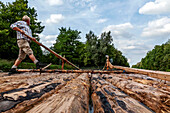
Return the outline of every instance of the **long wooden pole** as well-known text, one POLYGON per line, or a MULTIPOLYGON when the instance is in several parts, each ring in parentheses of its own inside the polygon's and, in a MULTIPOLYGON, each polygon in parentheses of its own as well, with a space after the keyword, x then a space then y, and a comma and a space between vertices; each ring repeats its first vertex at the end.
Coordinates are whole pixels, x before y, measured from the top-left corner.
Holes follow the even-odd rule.
POLYGON ((44 45, 36 40, 35 40, 31 37, 28 35, 24 33, 21 34, 23 34, 29 38, 29 39, 33 41, 47 50, 53 54, 58 58, 65 61, 67 63, 71 65, 77 69, 81 69, 75 65, 67 60, 67 59, 58 54, 44 45))
MULTIPOLYGON (((47 70, 41 70, 41 72, 45 72, 50 73, 54 72, 65 73, 99 73, 103 74, 114 73, 123 73, 123 71, 121 70, 108 71, 98 70, 63 70, 53 69, 49 69, 47 70)), ((40 69, 17 69, 17 72, 40 72, 40 69)))

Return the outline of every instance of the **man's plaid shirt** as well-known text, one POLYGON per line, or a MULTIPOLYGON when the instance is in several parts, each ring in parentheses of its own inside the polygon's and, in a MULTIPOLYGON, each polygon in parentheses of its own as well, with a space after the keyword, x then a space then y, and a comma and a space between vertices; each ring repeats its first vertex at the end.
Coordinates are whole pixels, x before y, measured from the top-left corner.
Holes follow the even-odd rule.
MULTIPOLYGON (((25 21, 18 21, 16 22, 10 25, 12 26, 10 26, 13 30, 14 27, 18 27, 19 28, 25 32, 25 34, 30 35, 28 36, 32 37, 32 32, 30 28, 25 21)), ((24 35, 22 34, 18 31, 17 32, 17 39, 25 39, 29 41, 31 40, 29 39, 24 35)))

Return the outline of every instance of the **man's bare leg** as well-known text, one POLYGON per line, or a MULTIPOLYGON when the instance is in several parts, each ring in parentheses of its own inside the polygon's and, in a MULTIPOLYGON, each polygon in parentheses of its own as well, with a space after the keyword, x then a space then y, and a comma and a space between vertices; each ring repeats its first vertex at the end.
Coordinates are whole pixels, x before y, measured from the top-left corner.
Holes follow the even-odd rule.
POLYGON ((38 61, 32 53, 30 56, 29 54, 29 58, 34 62, 35 65, 38 61))
POLYGON ((30 56, 29 54, 29 58, 34 62, 35 65, 36 63, 36 68, 39 69, 40 68, 42 64, 37 60, 33 54, 31 54, 30 56))
POLYGON ((17 59, 14 64, 15 67, 16 65, 16 67, 23 61, 18 59, 17 59))
MULTIPOLYGON (((18 66, 22 61, 22 60, 17 59, 12 67, 13 68, 17 68, 18 66)), ((38 59, 37 61, 35 57, 32 53, 30 56, 29 54, 29 58, 36 64, 38 61, 38 59)))
POLYGON ((22 61, 22 60, 17 59, 12 67, 13 68, 15 68, 15 70, 18 66, 22 61))

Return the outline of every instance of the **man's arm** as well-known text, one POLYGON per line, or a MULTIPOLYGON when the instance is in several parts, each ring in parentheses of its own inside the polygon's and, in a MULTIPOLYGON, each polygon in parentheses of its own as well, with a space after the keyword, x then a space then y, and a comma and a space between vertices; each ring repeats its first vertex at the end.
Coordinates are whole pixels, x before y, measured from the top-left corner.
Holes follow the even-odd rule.
POLYGON ((25 32, 17 27, 14 27, 13 30, 21 32, 23 35, 25 32))
MULTIPOLYGON (((17 26, 21 26, 21 22, 19 21, 16 22, 12 24, 10 25, 12 26, 10 26, 13 30, 18 31, 22 34, 24 34, 26 33, 17 26)), ((34 41, 36 41, 36 39, 34 38, 31 39, 34 41)), ((32 38, 32 33, 31 36, 32 38)))
POLYGON ((10 26, 13 30, 21 32, 23 34, 25 32, 17 27, 22 25, 20 21, 18 21, 16 22, 10 25, 12 26, 10 26))
MULTIPOLYGON (((17 27, 14 27, 13 30, 21 32, 23 34, 25 34, 25 32, 17 27)), ((37 39, 32 37, 32 40, 35 41, 37 41, 35 40, 37 39)))

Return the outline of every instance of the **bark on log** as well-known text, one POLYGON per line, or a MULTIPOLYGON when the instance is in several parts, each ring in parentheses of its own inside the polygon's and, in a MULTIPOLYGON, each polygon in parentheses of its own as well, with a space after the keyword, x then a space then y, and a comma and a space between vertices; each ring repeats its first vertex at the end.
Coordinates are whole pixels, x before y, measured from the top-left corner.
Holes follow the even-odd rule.
POLYGON ((154 87, 150 85, 143 84, 138 82, 134 82, 134 80, 125 78, 124 77, 120 77, 120 75, 112 74, 110 75, 105 75, 104 78, 115 86, 119 88, 127 94, 132 97, 138 100, 146 105, 150 108, 157 113, 166 113, 170 112, 170 92, 166 91, 163 89, 159 87, 159 88, 154 87))
POLYGON ((58 90, 64 86, 69 81, 70 81, 78 76, 78 74, 67 74, 61 73, 63 74, 58 74, 52 73, 54 74, 45 73, 47 74, 43 73, 40 77, 40 75, 30 73, 24 74, 26 73, 18 75, 16 74, 12 76, 7 76, 0 77, 2 84, 0 87, 2 89, 0 95, 0 112, 1 112, 5 111, 9 113, 20 112, 25 112, 30 109, 35 105, 42 101, 46 98, 50 97, 53 94, 58 90), (13 86, 13 84, 19 82, 17 85, 17 87, 13 86), (9 87, 8 89, 4 89, 4 86, 9 87), (6 85, 5 81, 9 81, 8 85, 7 83, 6 85), (23 82, 24 84, 24 85, 22 84, 23 82))
MULTIPOLYGON (((12 113, 31 112, 56 112, 58 113, 62 111, 67 112, 73 113, 82 112, 88 112, 89 89, 90 85, 89 80, 87 73, 91 71, 96 72, 91 70, 84 70, 88 72, 83 74, 77 73, 82 70, 77 70, 76 73, 44 73, 40 74, 35 72, 34 73, 30 72, 19 74, 15 74, 10 76, 6 76, 1 73, 0 74, 0 112, 12 113)), ((138 100, 146 105, 153 110, 158 113, 170 112, 170 87, 168 86, 169 82, 165 84, 157 79, 150 77, 149 78, 145 75, 125 74, 103 74, 94 74, 91 79, 92 90, 93 92, 92 96, 94 109, 94 113, 114 112, 118 113, 127 112, 136 112, 134 113, 142 112, 147 113, 152 112, 135 100, 138 100), (123 90, 126 94, 122 93, 123 90)), ((71 72, 72 70, 67 71, 71 72)))
POLYGON ((94 113, 152 113, 151 111, 134 99, 130 97, 118 90, 118 88, 117 88, 97 75, 93 75, 91 79, 92 91, 93 92, 92 96, 94 111, 94 113))
POLYGON ((163 93, 165 93, 169 95, 170 95, 170 82, 168 81, 165 82, 164 80, 156 79, 157 78, 148 77, 147 75, 135 74, 115 74, 117 75, 113 75, 115 76, 126 79, 131 80, 135 82, 141 83, 142 84, 151 86, 156 88, 163 93))
POLYGON ((82 74, 74 80, 67 83, 67 85, 63 88, 58 91, 58 93, 53 95, 46 100, 42 103, 36 106, 32 109, 27 112, 30 113, 65 113, 88 113, 89 103, 89 80, 87 74, 82 74))
POLYGON ((50 74, 48 73, 44 73, 40 75, 39 73, 24 73, 22 74, 15 74, 11 76, 1 76, 0 79, 0 93, 3 92, 5 92, 13 89, 22 88, 27 88, 31 86, 31 85, 40 84, 45 82, 49 82, 56 79, 57 80, 63 81, 62 80, 66 81, 67 79, 70 80, 76 77, 74 76, 78 74, 67 74, 61 73, 63 74, 56 73, 58 74, 54 73, 50 74))

